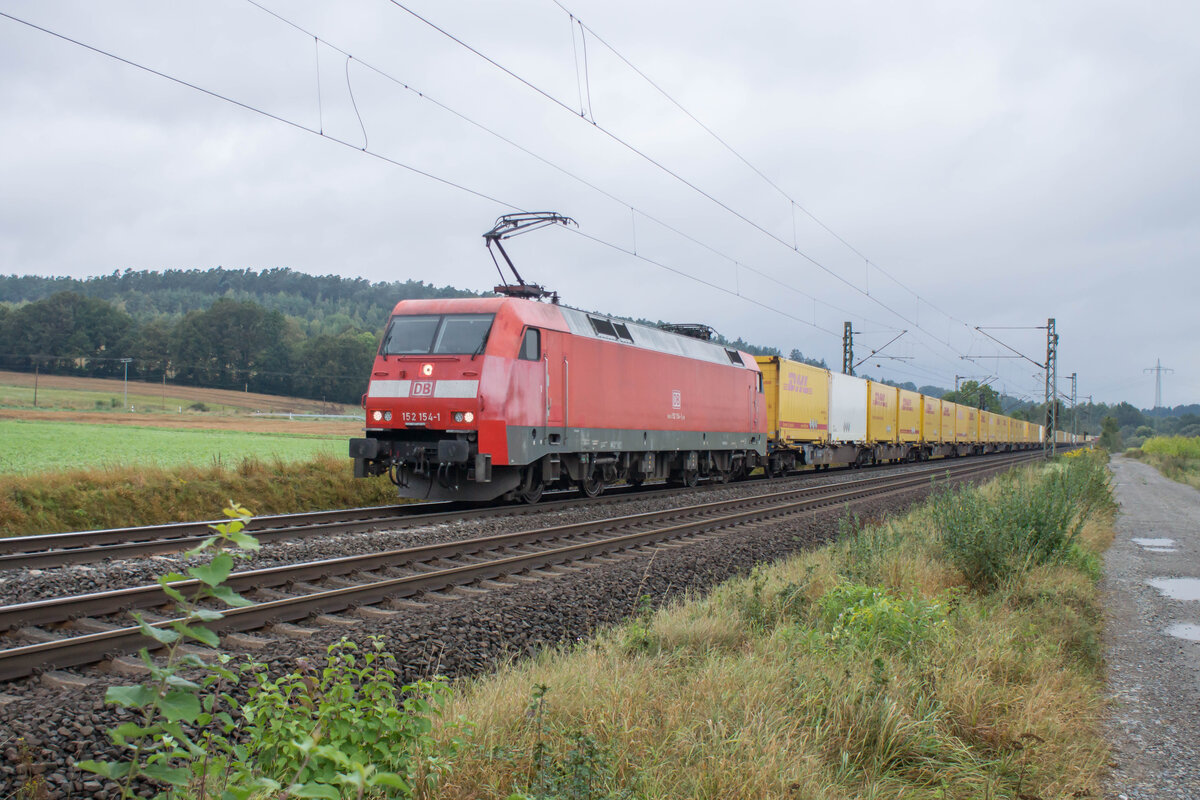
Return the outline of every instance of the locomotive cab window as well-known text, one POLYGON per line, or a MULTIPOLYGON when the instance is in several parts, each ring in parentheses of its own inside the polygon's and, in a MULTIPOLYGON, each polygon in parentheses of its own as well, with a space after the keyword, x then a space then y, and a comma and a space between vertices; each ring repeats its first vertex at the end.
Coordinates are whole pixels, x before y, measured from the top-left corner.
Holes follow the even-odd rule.
POLYGON ((541 359, 540 338, 540 331, 535 328, 528 328, 523 338, 519 355, 519 360, 538 361, 541 359))
POLYGON ((431 354, 456 355, 479 353, 485 346, 495 314, 450 314, 446 315, 405 315, 393 317, 389 325, 380 349, 381 355, 427 355, 431 354))

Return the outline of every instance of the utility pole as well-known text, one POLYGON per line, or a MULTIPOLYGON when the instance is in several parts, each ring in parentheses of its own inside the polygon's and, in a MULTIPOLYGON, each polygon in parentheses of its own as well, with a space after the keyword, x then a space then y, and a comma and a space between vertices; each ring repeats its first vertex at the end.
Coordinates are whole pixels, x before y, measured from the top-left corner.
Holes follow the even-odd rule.
POLYGON ((1161 359, 1156 359, 1155 367, 1145 368, 1143 372, 1153 372, 1156 374, 1155 383, 1155 393, 1154 408, 1160 408, 1162 405, 1162 382, 1161 380, 1163 372, 1173 372, 1175 370, 1161 366, 1161 359))
POLYGON ((128 365, 132 360, 132 358, 123 358, 119 360, 124 366, 124 407, 127 412, 128 408, 128 392, 127 388, 128 374, 128 365))
POLYGON ((842 372, 847 375, 854 375, 853 368, 854 363, 853 354, 853 335, 852 324, 849 320, 844 323, 843 344, 843 361, 842 372))
POLYGON ((1046 411, 1043 449, 1044 453, 1052 457, 1056 454, 1055 432, 1057 427, 1057 359, 1058 336, 1056 332, 1056 322, 1054 318, 1049 318, 1047 322, 1047 348, 1045 390, 1046 411))
POLYGON ((1073 372, 1070 377, 1071 383, 1071 397, 1072 419, 1072 428, 1073 442, 1077 433, 1077 420, 1078 416, 1076 407, 1077 405, 1077 373, 1073 372))

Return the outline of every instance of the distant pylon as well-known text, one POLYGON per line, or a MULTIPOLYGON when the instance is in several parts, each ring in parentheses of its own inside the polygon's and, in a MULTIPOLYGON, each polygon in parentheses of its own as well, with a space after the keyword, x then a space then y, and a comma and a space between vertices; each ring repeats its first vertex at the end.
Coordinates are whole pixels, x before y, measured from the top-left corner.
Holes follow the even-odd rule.
POLYGON ((1156 376, 1155 379, 1155 393, 1154 408, 1158 408, 1162 407, 1162 372, 1174 372, 1173 369, 1161 366, 1161 359, 1156 359, 1156 366, 1144 369, 1144 372, 1154 372, 1156 376))

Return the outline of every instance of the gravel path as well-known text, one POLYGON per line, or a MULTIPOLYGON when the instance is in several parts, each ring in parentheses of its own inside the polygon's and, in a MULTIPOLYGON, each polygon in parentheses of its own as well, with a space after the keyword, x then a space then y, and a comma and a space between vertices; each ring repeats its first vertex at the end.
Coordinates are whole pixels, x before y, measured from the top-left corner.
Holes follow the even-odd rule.
POLYGON ((1200 579, 1200 491, 1167 479, 1149 465, 1117 456, 1111 462, 1121 512, 1116 523, 1116 540, 1106 555, 1105 602, 1108 613, 1106 644, 1112 705, 1110 729, 1113 745, 1113 760, 1104 795, 1115 800, 1147 800, 1151 798, 1200 799, 1200 641, 1200 579), (1191 634, 1192 641, 1173 634, 1191 634))

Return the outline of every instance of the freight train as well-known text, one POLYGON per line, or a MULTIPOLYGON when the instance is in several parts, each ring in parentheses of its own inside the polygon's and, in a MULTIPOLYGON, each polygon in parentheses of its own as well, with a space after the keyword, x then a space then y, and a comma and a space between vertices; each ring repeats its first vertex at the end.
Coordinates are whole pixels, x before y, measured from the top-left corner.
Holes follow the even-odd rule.
POLYGON ((707 339, 703 326, 652 327, 550 303, 506 296, 489 298, 406 300, 397 304, 385 330, 362 403, 366 413, 365 437, 349 441, 356 477, 389 475, 403 497, 481 501, 501 499, 537 502, 545 489, 575 487, 592 497, 613 483, 665 480, 693 487, 700 479, 721 482, 739 479, 760 468, 771 476, 799 468, 918 460, 1041 447, 1043 426, 777 357, 756 357, 707 339))

